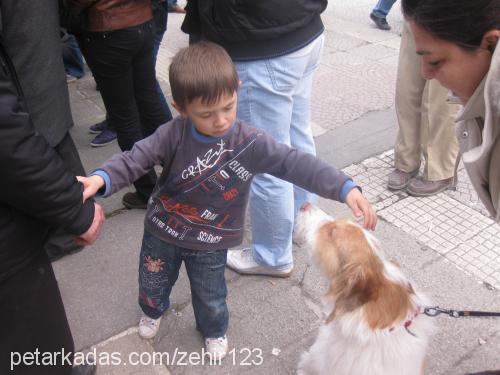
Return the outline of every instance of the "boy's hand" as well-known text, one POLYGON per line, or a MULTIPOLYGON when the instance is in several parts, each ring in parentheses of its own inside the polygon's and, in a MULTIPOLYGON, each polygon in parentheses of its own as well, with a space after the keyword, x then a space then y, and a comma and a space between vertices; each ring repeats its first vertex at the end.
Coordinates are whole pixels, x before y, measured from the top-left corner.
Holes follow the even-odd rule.
POLYGON ((82 183, 84 187, 83 196, 83 201, 85 201, 90 197, 94 196, 100 188, 102 188, 105 184, 105 182, 102 177, 95 175, 89 176, 91 177, 76 176, 77 180, 82 183))
POLYGON ((366 229, 374 230, 377 222, 377 217, 375 211, 371 205, 361 193, 358 188, 354 188, 349 191, 346 197, 346 203, 350 208, 355 216, 358 217, 363 216, 364 220, 363 227, 366 229))

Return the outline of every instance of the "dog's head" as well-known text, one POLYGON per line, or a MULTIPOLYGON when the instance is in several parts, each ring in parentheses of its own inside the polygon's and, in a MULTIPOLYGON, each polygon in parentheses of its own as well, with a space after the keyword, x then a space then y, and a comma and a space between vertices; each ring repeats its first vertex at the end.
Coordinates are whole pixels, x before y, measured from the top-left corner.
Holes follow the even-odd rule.
POLYGON ((370 328, 375 329, 387 328, 405 317, 408 311, 412 309, 412 300, 411 296, 414 292, 410 284, 396 265, 386 260, 380 246, 374 236, 355 223, 347 220, 335 220, 318 208, 306 202, 301 208, 297 222, 296 232, 304 239, 308 246, 311 256, 325 275, 330 281, 330 288, 326 296, 334 301, 334 308, 327 320, 330 321, 339 316, 361 309, 370 328))

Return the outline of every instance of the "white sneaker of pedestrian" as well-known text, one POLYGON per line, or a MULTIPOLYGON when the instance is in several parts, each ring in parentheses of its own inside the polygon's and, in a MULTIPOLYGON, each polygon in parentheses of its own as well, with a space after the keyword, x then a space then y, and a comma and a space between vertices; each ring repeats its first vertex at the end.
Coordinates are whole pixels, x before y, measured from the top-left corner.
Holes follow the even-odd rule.
POLYGON ((225 334, 223 337, 213 338, 206 338, 205 341, 206 350, 213 360, 217 361, 223 359, 227 355, 228 349, 228 342, 227 337, 225 334))
POLYGON ((303 247, 305 246, 307 242, 305 238, 299 234, 298 233, 296 230, 294 230, 292 236, 292 242, 299 247, 303 247))
POLYGON ((150 339, 154 337, 157 333, 159 329, 161 318, 155 319, 149 317, 145 315, 143 315, 140 320, 139 325, 139 336, 145 339, 150 339))
POLYGON ((289 277, 293 269, 293 264, 284 268, 275 268, 259 265, 254 259, 250 248, 244 248, 246 249, 233 250, 229 250, 227 254, 227 266, 233 270, 241 274, 258 275, 264 275, 276 277, 289 277))

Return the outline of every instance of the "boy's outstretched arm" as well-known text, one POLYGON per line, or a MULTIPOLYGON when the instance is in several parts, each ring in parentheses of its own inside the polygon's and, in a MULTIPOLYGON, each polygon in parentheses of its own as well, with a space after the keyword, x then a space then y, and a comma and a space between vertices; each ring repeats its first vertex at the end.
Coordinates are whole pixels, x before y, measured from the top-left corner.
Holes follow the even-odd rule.
POLYGON ((76 177, 78 181, 82 183, 84 187, 83 196, 83 201, 86 201, 90 197, 94 196, 101 188, 105 186, 105 181, 101 176, 97 175, 91 175, 90 177, 78 176, 76 177))
POLYGON ((363 216, 364 219, 363 226, 366 229, 374 230, 377 222, 377 216, 373 207, 362 194, 358 188, 352 188, 348 193, 345 199, 345 202, 353 212, 354 216, 358 217, 363 216))

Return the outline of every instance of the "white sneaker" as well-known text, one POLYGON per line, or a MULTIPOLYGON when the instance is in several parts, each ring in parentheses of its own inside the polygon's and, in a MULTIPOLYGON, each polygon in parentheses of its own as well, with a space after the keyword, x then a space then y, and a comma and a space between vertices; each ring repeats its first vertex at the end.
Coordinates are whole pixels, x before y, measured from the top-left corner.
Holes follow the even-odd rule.
POLYGON ((255 262, 250 248, 244 248, 246 249, 234 250, 229 250, 227 254, 227 266, 233 270, 241 274, 258 275, 264 275, 278 277, 289 277, 293 269, 293 264, 285 268, 278 269, 270 267, 262 266, 255 262))
POLYGON ((304 247, 307 245, 307 241, 305 237, 301 234, 297 232, 299 231, 294 230, 292 236, 292 242, 299 247, 304 247))
POLYGON ((159 329, 161 318, 155 319, 149 317, 145 315, 143 315, 140 320, 139 325, 139 336, 145 339, 150 339, 154 337, 157 333, 159 329))
POLYGON ((227 354, 228 350, 228 342, 227 337, 225 334, 223 337, 215 338, 206 338, 205 340, 206 352, 215 360, 220 360, 224 358, 227 354))

